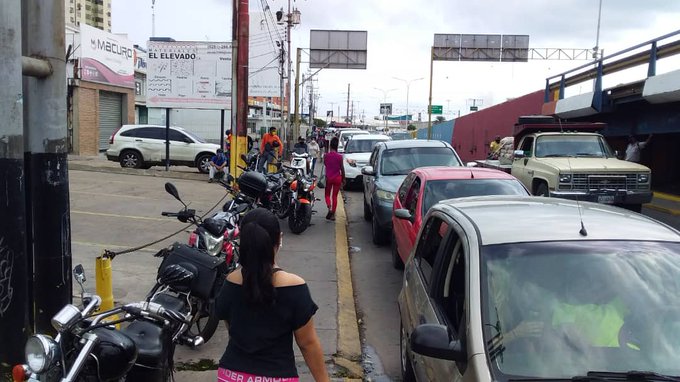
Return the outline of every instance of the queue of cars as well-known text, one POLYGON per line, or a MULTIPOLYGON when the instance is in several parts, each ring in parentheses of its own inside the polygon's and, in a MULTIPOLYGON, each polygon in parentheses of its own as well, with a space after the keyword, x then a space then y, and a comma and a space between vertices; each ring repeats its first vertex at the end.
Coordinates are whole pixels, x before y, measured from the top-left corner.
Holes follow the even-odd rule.
POLYGON ((376 143, 367 162, 354 161, 354 167, 361 167, 364 198, 364 217, 372 222, 373 242, 381 245, 391 238, 393 266, 405 268, 398 304, 400 315, 400 354, 402 381, 575 381, 680 381, 680 309, 674 304, 680 291, 680 232, 651 218, 617 207, 583 201, 533 196, 517 178, 498 170, 463 166, 453 148, 441 141, 384 141, 376 143))

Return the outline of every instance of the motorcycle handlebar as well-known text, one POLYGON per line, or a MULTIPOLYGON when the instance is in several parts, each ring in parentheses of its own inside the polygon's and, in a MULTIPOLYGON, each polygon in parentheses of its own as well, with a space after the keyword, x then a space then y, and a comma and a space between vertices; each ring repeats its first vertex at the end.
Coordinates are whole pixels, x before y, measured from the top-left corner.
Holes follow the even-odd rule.
POLYGON ((139 302, 128 304, 122 307, 124 311, 132 315, 139 316, 147 316, 161 321, 167 319, 183 323, 188 323, 188 321, 183 314, 169 309, 165 309, 162 305, 152 302, 139 302))

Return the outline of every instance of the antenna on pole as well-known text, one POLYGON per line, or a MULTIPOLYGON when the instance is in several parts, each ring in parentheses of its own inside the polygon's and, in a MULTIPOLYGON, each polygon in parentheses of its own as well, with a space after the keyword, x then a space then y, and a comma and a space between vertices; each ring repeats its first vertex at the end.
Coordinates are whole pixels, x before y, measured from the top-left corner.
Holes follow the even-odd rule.
POLYGON ((151 8, 152 12, 152 37, 155 37, 155 0, 151 0, 152 4, 151 8))

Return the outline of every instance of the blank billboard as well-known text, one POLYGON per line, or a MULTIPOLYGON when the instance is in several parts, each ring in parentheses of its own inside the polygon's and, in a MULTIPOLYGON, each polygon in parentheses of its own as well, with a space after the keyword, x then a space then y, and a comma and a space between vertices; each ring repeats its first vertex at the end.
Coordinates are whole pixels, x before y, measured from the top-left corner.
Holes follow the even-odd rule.
POLYGON ((519 61, 526 62, 528 59, 528 53, 529 35, 523 35, 477 34, 435 34, 434 39, 433 50, 434 60, 455 61, 519 61))
POLYGON ((310 33, 310 68, 317 68, 346 69, 366 69, 367 63, 367 31, 320 30, 312 30, 310 33))

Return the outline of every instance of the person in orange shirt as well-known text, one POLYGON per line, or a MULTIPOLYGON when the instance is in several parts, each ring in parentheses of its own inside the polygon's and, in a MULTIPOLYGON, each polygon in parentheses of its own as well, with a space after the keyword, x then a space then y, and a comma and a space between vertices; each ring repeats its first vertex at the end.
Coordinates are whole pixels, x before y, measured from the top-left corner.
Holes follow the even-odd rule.
POLYGON ((277 129, 272 126, 269 130, 269 134, 264 134, 261 141, 260 154, 261 152, 261 159, 258 165, 258 171, 265 173, 267 172, 265 164, 269 164, 281 153, 283 149, 283 145, 281 140, 277 135, 277 129))

